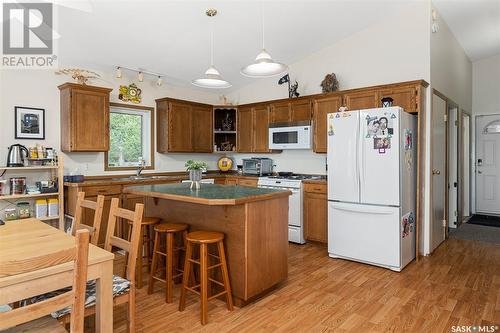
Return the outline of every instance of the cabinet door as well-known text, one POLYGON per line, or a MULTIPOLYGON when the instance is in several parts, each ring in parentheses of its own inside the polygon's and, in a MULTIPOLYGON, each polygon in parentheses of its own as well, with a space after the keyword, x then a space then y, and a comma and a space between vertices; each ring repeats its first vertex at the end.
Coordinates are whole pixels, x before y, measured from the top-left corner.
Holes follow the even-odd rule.
POLYGON ((168 101, 161 101, 157 102, 156 113, 157 131, 156 136, 157 134, 157 152, 164 153, 168 152, 168 101))
POLYGON ((380 91, 378 101, 379 99, 379 106, 383 106, 382 105, 381 99, 385 97, 391 97, 393 100, 393 105, 402 107, 406 112, 412 113, 417 112, 417 104, 416 100, 417 92, 416 88, 414 87, 401 87, 390 89, 385 89, 380 91))
POLYGON ((252 152, 253 128, 253 124, 252 107, 244 107, 238 109, 238 121, 237 142, 237 146, 238 152, 252 152))
POLYGON ((171 102, 169 105, 169 117, 168 140, 169 152, 192 152, 193 150, 192 138, 191 105, 177 102, 171 102))
POLYGON ((238 185, 243 186, 253 187, 257 187, 258 179, 251 179, 243 178, 239 178, 238 181, 238 185))
POLYGON ((253 136, 253 152, 269 152, 269 121, 270 115, 268 105, 258 106, 253 109, 253 125, 254 129, 253 136))
POLYGON ((81 89, 72 89, 71 94, 71 112, 72 116, 71 131, 71 151, 109 151, 109 93, 103 93, 95 91, 89 91, 81 89))
POLYGON ((327 97, 315 99, 313 103, 314 107, 313 114, 313 148, 314 152, 319 153, 327 153, 327 114, 330 113, 337 112, 341 104, 341 96, 330 96, 332 97, 327 97))
POLYGON ((369 90, 365 91, 362 91, 344 94, 344 104, 350 111, 356 110, 373 108, 377 108, 379 105, 379 103, 377 91, 373 90, 369 90))
POLYGON ((238 184, 238 180, 237 178, 229 177, 227 178, 226 179, 226 185, 236 185, 238 184))
POLYGON ((312 112, 311 107, 311 101, 307 99, 305 100, 293 101, 291 104, 291 120, 295 122, 302 121, 310 121, 311 119, 312 112))
POLYGON ((214 181, 215 184, 225 185, 226 183, 226 179, 224 178, 215 178, 214 181))
POLYGON ((289 122, 291 119, 291 111, 290 104, 287 100, 286 102, 275 103, 271 105, 271 121, 272 123, 283 122, 289 122))
POLYGON ((326 243, 328 238, 327 229, 328 220, 327 215, 327 196, 324 194, 312 193, 306 192, 304 195, 304 223, 305 239, 315 241, 326 243))
POLYGON ((192 118, 193 148, 194 152, 212 152, 213 148, 213 127, 212 123, 213 119, 212 114, 212 108, 209 106, 193 106, 192 111, 192 118))

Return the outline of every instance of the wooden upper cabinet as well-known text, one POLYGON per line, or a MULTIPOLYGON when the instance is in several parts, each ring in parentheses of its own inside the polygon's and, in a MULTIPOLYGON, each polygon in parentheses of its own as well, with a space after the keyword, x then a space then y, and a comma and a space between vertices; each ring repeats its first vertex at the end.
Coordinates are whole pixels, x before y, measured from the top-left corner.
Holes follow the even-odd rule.
POLYGON ((59 86, 60 94, 61 128, 61 150, 65 152, 103 152, 109 150, 109 96, 112 89, 71 83, 66 83, 59 86))
POLYGON ((186 103, 170 102, 168 111, 169 115, 168 140, 168 152, 189 152, 193 151, 192 132, 192 123, 191 105, 186 103))
POLYGON ((156 100, 157 134, 157 151, 162 153, 169 152, 212 152, 213 144, 213 126, 212 105, 172 99, 164 98, 156 100))
POLYGON ((213 124, 212 126, 213 119, 211 106, 196 106, 198 105, 192 107, 192 120, 193 124, 192 128, 193 140, 193 150, 196 152, 212 152, 213 148, 213 137, 212 132, 213 124))
POLYGON ((254 136, 253 145, 253 152, 269 152, 269 117, 270 119, 269 107, 266 105, 259 105, 254 108, 253 111, 254 136))
POLYGON ((327 153, 327 114, 337 112, 342 103, 342 99, 340 95, 332 96, 316 98, 313 102, 313 148, 314 152, 319 153, 327 153))
POLYGON ((364 109, 375 108, 379 107, 379 102, 377 90, 365 90, 352 92, 348 92, 343 95, 343 105, 347 107, 349 111, 356 110, 364 109))
POLYGON ((417 99, 416 101, 417 94, 417 90, 415 86, 408 86, 406 87, 396 87, 388 89, 384 89, 380 90, 379 95, 379 106, 383 106, 382 105, 381 99, 385 97, 389 97, 393 99, 393 106, 399 106, 403 108, 407 112, 413 113, 417 112, 417 99))
POLYGON ((168 101, 165 100, 157 102, 156 113, 156 117, 157 127, 156 131, 157 139, 157 152, 164 153, 168 152, 168 101))
POLYGON ((311 100, 307 99, 300 99, 302 100, 298 100, 292 101, 290 102, 291 106, 291 121, 293 122, 306 121, 310 121, 311 119, 312 113, 311 100))
POLYGON ((237 140, 237 148, 238 152, 252 152, 253 134, 253 111, 252 107, 239 107, 237 113, 238 111, 238 117, 237 140))
POLYGON ((290 103, 287 101, 283 102, 279 102, 271 104, 271 122, 274 123, 285 122, 289 122, 291 119, 291 110, 290 103))

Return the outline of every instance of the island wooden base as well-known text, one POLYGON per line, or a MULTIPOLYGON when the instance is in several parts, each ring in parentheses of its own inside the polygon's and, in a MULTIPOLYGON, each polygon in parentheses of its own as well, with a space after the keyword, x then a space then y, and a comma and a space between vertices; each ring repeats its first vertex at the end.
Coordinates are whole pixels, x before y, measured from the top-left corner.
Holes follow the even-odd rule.
POLYGON ((223 232, 225 236, 225 247, 231 284, 235 305, 243 306, 261 296, 287 278, 288 270, 288 197, 280 197, 272 199, 257 201, 231 206, 214 206, 154 198, 146 198, 146 216, 155 216, 163 218, 166 222, 181 223, 186 223, 190 225, 190 231, 201 230, 209 230, 223 232))

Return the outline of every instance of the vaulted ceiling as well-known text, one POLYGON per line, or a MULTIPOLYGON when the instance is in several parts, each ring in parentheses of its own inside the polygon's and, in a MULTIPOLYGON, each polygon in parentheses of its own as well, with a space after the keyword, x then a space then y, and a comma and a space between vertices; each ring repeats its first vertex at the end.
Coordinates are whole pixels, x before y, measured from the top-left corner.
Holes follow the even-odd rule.
MULTIPOLYGON (((200 77, 209 65, 209 47, 210 19, 204 14, 207 8, 214 7, 219 12, 214 21, 215 37, 215 64, 225 79, 231 81, 234 90, 252 81, 239 73, 240 68, 252 62, 261 48, 261 1, 255 1, 104 1, 88 0, 57 7, 59 42, 59 59, 61 64, 71 64, 93 68, 109 67, 112 72, 114 66, 118 65, 158 72, 166 75, 166 80, 176 84, 189 85, 191 80, 200 77)), ((362 1, 264 1, 266 47, 275 60, 287 63, 293 63, 309 54, 334 43, 383 19, 385 15, 395 13, 405 6, 405 1, 384 0, 362 1)))
POLYGON ((455 37, 471 60, 474 61, 489 57, 500 53, 500 0, 432 0, 439 13, 449 26, 455 37))

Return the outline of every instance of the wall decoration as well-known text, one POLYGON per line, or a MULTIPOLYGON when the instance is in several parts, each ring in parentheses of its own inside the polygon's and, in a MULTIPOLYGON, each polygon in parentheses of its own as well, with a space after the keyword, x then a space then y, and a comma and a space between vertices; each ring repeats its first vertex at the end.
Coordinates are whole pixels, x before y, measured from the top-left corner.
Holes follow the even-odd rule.
POLYGON ((382 105, 382 107, 389 107, 393 106, 393 98, 389 97, 385 97, 381 99, 382 105))
POLYGON ((287 74, 285 75, 279 79, 278 84, 281 85, 285 83, 288 83, 288 86, 289 98, 298 97, 300 95, 297 90, 298 90, 298 84, 297 80, 292 86, 291 83, 289 74, 287 74))
POLYGON ((289 96, 290 98, 299 97, 300 95, 297 90, 298 90, 298 83, 296 80, 295 83, 292 85, 291 86, 289 92, 289 96))
POLYGON ((78 84, 86 85, 88 80, 91 79, 97 79, 101 77, 99 74, 89 70, 74 68, 70 68, 66 69, 60 69, 54 73, 57 75, 66 75, 70 76, 75 80, 76 80, 78 84))
POLYGON ((135 83, 133 83, 128 86, 120 85, 119 92, 119 99, 125 102, 130 102, 138 104, 141 103, 141 98, 142 90, 135 85, 135 83))
POLYGON ((338 90, 339 86, 338 80, 336 79, 336 75, 333 73, 329 74, 327 74, 324 79, 321 83, 320 85, 322 88, 322 92, 325 93, 333 92, 338 90))
POLYGON ((23 107, 17 106, 15 108, 15 139, 38 139, 45 140, 45 110, 40 108, 23 107))

